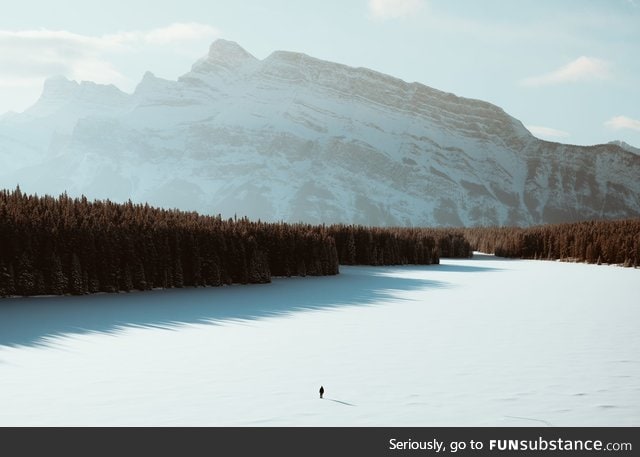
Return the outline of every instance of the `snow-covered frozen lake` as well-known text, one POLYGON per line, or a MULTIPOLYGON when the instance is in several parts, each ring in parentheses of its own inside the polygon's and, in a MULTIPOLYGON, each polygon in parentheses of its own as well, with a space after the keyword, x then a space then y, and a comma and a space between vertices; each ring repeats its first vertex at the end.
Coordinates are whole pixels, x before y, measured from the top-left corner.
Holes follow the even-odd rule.
POLYGON ((0 302, 0 426, 51 425, 180 426, 506 426, 589 426, 640 425, 640 269, 540 261, 506 260, 480 255, 470 260, 442 260, 442 264, 425 267, 343 267, 337 277, 276 279, 272 284, 75 297, 5 299, 0 302), (324 400, 317 398, 320 384, 326 389, 324 400))

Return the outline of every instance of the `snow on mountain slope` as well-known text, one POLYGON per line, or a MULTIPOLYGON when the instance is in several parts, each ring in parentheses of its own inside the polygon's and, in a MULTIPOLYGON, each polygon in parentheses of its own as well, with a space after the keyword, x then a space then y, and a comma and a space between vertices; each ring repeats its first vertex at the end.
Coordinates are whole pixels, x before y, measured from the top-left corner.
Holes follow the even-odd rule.
POLYGON ((107 86, 85 81, 78 83, 57 75, 45 81, 42 94, 37 103, 22 113, 0 120, 0 165, 5 173, 11 173, 21 168, 39 163, 65 149, 79 120, 89 116, 113 116, 124 113, 130 105, 129 96, 112 85, 107 86))
POLYGON ((521 123, 498 107, 482 101, 467 99, 369 70, 323 61, 303 54, 277 51, 260 61, 233 42, 218 39, 189 72, 172 82, 147 73, 131 96, 113 87, 55 79, 47 82, 42 98, 29 111, 0 121, 0 186, 14 187, 18 182, 27 192, 85 194, 91 198, 128 199, 213 214, 242 215, 269 220, 358 223, 380 225, 450 225, 529 224, 596 218, 640 216, 640 158, 615 144, 581 147, 546 142, 534 138, 521 123))

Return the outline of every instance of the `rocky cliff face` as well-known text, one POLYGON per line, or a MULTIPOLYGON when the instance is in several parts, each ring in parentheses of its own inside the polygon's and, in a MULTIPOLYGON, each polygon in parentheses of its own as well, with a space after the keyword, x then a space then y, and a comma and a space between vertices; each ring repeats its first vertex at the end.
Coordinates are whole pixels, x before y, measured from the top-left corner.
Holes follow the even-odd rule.
POLYGON ((81 194, 94 198, 125 199, 213 214, 240 215, 269 220, 360 223, 370 225, 523 225, 597 218, 639 217, 640 213, 640 157, 617 144, 580 147, 536 140, 519 122, 498 107, 482 101, 467 99, 361 68, 353 68, 281 50, 260 61, 234 43, 218 39, 189 72, 175 81, 164 80, 147 73, 131 96, 112 87, 57 79, 46 82, 42 98, 25 113, 0 119, 0 184, 9 188, 19 183, 26 192, 81 194))

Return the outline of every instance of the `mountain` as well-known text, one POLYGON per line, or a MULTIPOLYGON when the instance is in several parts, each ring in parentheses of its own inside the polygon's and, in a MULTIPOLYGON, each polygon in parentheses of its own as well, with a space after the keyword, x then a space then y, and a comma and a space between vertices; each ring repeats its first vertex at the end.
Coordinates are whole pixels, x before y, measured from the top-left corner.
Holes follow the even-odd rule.
POLYGON ((617 141, 612 141, 607 144, 612 144, 616 145, 629 152, 633 153, 637 155, 640 155, 640 149, 632 146, 625 142, 624 141, 616 140, 617 141))
POLYGON ((57 78, 46 81, 41 98, 25 112, 0 118, 0 186, 13 188, 18 182, 23 191, 56 194, 66 191, 71 195, 138 201, 229 217, 234 215, 271 220, 360 223, 370 225, 523 225, 600 218, 636 217, 640 215, 640 158, 617 143, 584 147, 542 141, 532 136, 520 122, 489 102, 464 98, 369 70, 324 61, 299 53, 277 51, 260 61, 232 41, 218 40, 212 44, 208 54, 175 82, 146 73, 132 95, 112 87, 57 78))

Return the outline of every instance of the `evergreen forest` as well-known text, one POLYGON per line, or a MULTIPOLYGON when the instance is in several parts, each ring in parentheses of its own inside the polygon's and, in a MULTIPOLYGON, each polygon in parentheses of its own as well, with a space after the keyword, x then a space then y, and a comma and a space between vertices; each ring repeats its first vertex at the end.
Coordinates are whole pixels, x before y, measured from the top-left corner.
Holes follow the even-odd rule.
POLYGON ((613 264, 634 267, 640 266, 640 219, 604 220, 545 225, 527 228, 509 227, 475 228, 462 229, 464 236, 471 244, 474 250, 494 254, 501 257, 529 259, 559 260, 603 264, 613 264))
POLYGON ((440 257, 470 258, 474 250, 511 258, 560 260, 633 266, 640 265, 640 219, 609 221, 591 221, 530 227, 448 228, 387 228, 352 225, 319 225, 257 222, 242 218, 227 219, 171 209, 159 209, 148 205, 72 198, 65 194, 58 197, 29 195, 18 189, 0 191, 0 296, 80 294, 170 288, 266 283, 274 277, 338 275, 340 265, 426 265, 439 263, 440 257))
POLYGON ((471 256, 471 249, 460 231, 401 228, 386 229, 344 225, 318 226, 299 224, 252 222, 245 218, 224 220, 220 217, 206 216, 191 212, 155 208, 145 204, 120 204, 108 201, 89 201, 85 198, 71 198, 65 194, 58 197, 26 195, 18 188, 13 191, 0 191, 0 296, 53 294, 81 294, 195 286, 217 286, 236 283, 240 284, 267 283, 274 276, 338 275, 340 263, 347 265, 437 264, 441 254, 471 256))

